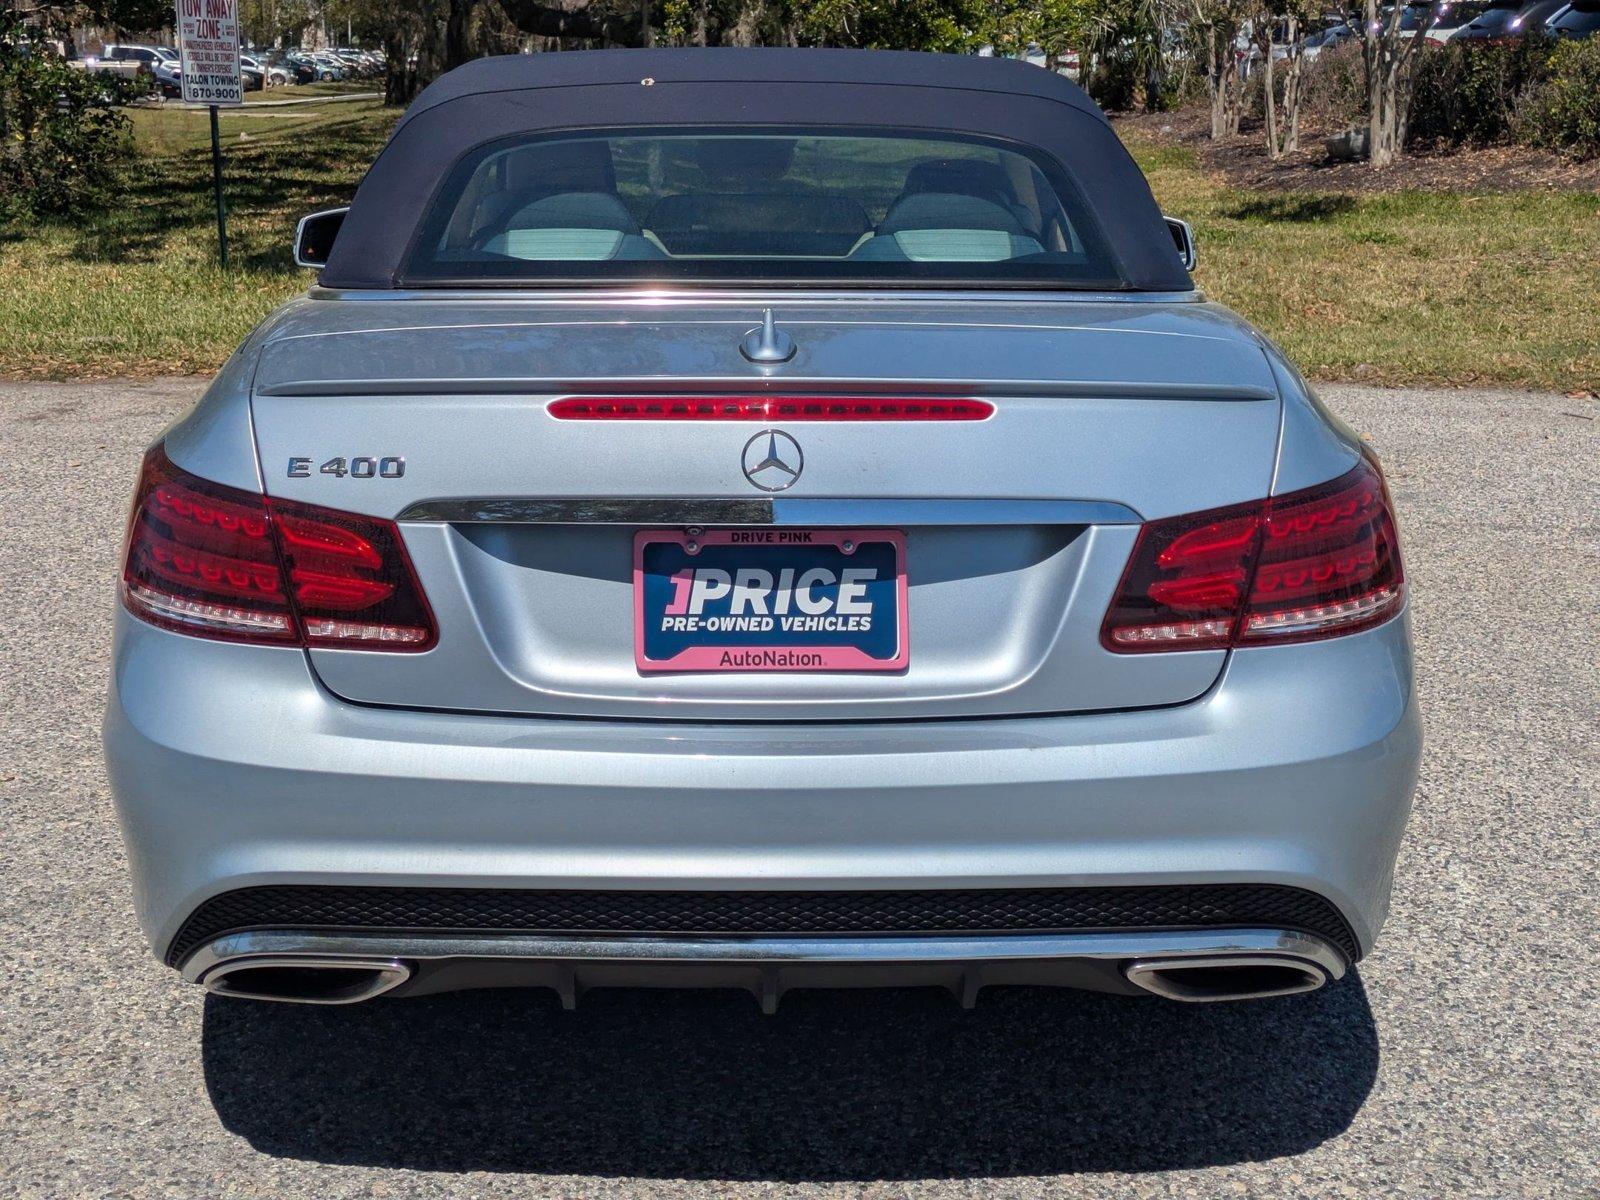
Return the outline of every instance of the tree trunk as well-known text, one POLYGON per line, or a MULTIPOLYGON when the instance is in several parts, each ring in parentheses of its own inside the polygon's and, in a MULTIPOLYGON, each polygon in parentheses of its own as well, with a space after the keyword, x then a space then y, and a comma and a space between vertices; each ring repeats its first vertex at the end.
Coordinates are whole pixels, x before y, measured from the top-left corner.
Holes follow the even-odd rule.
POLYGON ((1300 90, 1303 62, 1299 43, 1300 31, 1298 18, 1291 14, 1287 20, 1286 35, 1287 57, 1283 93, 1283 127, 1282 150, 1286 153, 1298 151, 1300 90))
POLYGON ((1266 62, 1261 66, 1262 74, 1261 86, 1266 89, 1267 129, 1267 153, 1276 158, 1283 158, 1283 141, 1278 136, 1278 85, 1272 60, 1272 49, 1268 46, 1266 62))
POLYGON ((399 29, 391 27, 385 34, 384 45, 386 67, 385 84, 385 104, 392 106, 405 106, 414 98, 418 90, 417 72, 410 64, 410 44, 399 29))
POLYGON ((1369 162, 1374 167, 1384 166, 1394 159, 1392 113, 1388 101, 1392 93, 1392 59, 1379 22, 1378 0, 1364 0, 1365 34, 1363 58, 1366 71, 1366 83, 1369 117, 1369 162))
POLYGON ((1163 62, 1158 59, 1147 65, 1145 80, 1145 111, 1150 112, 1162 111, 1166 98, 1166 73, 1163 62))
POLYGON ((1211 101, 1211 136, 1215 141, 1238 135, 1242 114, 1242 91, 1234 42, 1238 32, 1237 27, 1231 24, 1213 24, 1207 31, 1208 64, 1208 89, 1211 101))
POLYGON ((1418 29, 1412 39, 1401 39, 1400 34, 1401 9, 1397 7, 1385 17, 1380 18, 1377 0, 1364 0, 1367 25, 1363 51, 1369 107, 1369 163, 1376 168, 1386 166, 1402 155, 1413 80, 1411 57, 1423 40, 1425 29, 1418 29))
POLYGON ((1275 69, 1271 51, 1270 28, 1266 40, 1263 70, 1264 106, 1267 148, 1272 159, 1282 155, 1282 147, 1280 142, 1275 90, 1275 69))
POLYGON ((1397 142, 1397 113, 1395 107, 1395 83, 1391 56, 1381 48, 1378 55, 1378 69, 1369 88, 1370 119, 1369 124, 1369 161, 1372 166, 1379 168, 1387 165, 1397 157, 1399 150, 1397 142))
POLYGON ((470 42, 472 8, 477 0, 449 0, 446 17, 440 67, 444 72, 461 65, 473 57, 470 42))
POLYGON ((741 7, 736 21, 724 36, 728 44, 743 47, 752 47, 760 44, 760 26, 762 15, 761 0, 748 0, 741 7))
POLYGON ((1227 88, 1224 71, 1223 56, 1219 51, 1218 44, 1221 39, 1220 31, 1213 25, 1207 29, 1207 82, 1211 105, 1211 138, 1218 141, 1226 136, 1227 102, 1227 88))
POLYGON ((1230 34, 1225 50, 1223 69, 1224 125, 1224 137, 1238 137, 1241 125, 1243 92, 1237 55, 1230 34))

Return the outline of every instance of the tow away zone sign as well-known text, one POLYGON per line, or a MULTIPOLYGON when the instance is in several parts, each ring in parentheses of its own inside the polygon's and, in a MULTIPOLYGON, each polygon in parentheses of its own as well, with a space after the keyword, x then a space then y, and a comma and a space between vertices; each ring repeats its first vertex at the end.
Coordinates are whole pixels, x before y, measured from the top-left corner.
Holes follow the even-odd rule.
POLYGON ((182 99, 188 103, 211 105, 241 105, 242 99, 239 47, 237 0, 175 0, 180 45, 182 99))

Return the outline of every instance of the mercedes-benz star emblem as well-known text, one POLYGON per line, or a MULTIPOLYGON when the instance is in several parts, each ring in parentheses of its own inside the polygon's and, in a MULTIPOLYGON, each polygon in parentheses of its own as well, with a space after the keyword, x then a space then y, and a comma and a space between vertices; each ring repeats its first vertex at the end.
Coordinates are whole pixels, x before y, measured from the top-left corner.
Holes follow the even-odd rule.
POLYGON ((803 469, 804 457, 799 445, 793 437, 780 430, 762 430, 749 439, 744 448, 742 461, 743 473, 752 485, 764 491, 775 492, 787 489, 797 481, 803 469))

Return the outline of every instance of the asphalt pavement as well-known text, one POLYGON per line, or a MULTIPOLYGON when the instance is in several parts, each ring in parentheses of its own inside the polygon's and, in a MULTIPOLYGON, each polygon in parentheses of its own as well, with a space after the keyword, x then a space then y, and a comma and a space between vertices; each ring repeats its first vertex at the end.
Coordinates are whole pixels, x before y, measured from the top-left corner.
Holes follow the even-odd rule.
POLYGON ((1048 990, 988 989, 972 1013, 932 991, 791 993, 772 1019, 741 993, 595 992, 569 1014, 547 992, 474 993, 331 1010, 215 1000, 152 960, 138 933, 98 744, 118 541, 139 452, 204 384, 180 381, 0 385, 0 1196, 83 1197, 775 1196, 1575 1197, 1600 1196, 1600 465, 1600 426, 1593 401, 1497 392, 1324 388, 1325 398, 1381 450, 1400 511, 1416 615, 1428 747, 1389 924, 1376 952, 1338 985, 1310 995, 1231 1006, 1189 1006, 1048 990))

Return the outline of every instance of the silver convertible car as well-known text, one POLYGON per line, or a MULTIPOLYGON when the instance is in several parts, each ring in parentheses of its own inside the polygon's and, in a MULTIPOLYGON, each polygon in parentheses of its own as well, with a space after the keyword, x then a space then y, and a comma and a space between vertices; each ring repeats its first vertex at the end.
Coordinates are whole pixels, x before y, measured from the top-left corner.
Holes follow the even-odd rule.
POLYGON ((795 986, 941 985, 969 1004, 986 984, 1052 984, 1201 1002, 1309 991, 1340 977, 1370 948, 1382 923, 1420 755, 1407 594, 1392 505, 1376 460, 1259 332, 1195 291, 1188 228, 1167 219, 1099 110, 1067 80, 1019 62, 896 53, 713 49, 486 58, 442 77, 413 103, 346 209, 307 217, 296 251, 320 279, 251 334, 198 402, 145 455, 127 529, 104 743, 144 929, 156 953, 189 980, 224 995, 330 1004, 489 986, 551 987, 567 1005, 596 985, 748 988, 769 1011, 795 986))

